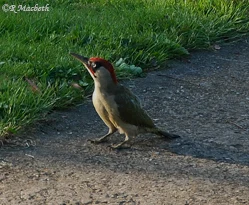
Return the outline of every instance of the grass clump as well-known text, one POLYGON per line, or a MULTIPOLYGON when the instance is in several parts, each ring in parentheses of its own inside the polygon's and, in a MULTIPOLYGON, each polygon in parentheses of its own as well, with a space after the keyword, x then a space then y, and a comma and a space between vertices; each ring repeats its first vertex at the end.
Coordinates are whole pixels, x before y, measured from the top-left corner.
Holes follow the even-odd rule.
MULTIPOLYGON (((49 3, 49 12, 0 12, 0 109, 0 136, 4 136, 9 133, 14 133, 24 126, 41 117, 41 113, 45 113, 55 107, 61 107, 77 102, 87 93, 91 90, 92 82, 88 75, 81 65, 68 55, 69 51, 76 52, 86 56, 101 56, 115 63, 121 58, 125 59, 125 64, 137 66, 147 69, 155 62, 159 64, 167 59, 186 55, 191 50, 208 48, 215 42, 231 40, 235 40, 248 33, 249 27, 249 8, 248 1, 206 0, 157 0, 153 1, 147 0, 136 0, 132 1, 124 0, 94 0, 88 0, 64 1, 60 0, 50 1, 42 0, 37 6, 44 6, 49 3), (75 83, 79 84, 82 88, 78 90, 71 85, 75 83)), ((28 0, 23 2, 17 1, 11 2, 1 1, 1 4, 35 6, 33 2, 28 0)), ((118 75, 123 77, 128 74, 125 69, 117 69, 118 75)))

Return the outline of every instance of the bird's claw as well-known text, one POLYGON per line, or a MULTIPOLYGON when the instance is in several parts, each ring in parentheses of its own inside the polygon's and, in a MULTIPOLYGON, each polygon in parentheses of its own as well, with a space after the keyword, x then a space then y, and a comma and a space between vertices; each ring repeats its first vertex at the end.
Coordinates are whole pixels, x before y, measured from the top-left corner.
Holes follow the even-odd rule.
POLYGON ((114 149, 127 149, 131 147, 129 146, 124 146, 124 145, 120 143, 121 144, 113 144, 108 146, 109 148, 114 149))
POLYGON ((110 144, 112 145, 107 146, 112 149, 118 149, 122 147, 114 144, 110 144))

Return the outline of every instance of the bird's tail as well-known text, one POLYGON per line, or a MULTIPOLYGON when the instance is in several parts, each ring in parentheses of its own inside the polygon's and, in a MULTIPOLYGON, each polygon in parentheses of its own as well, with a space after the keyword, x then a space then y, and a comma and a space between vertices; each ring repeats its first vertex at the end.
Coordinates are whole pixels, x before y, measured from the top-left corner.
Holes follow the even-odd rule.
POLYGON ((154 134, 164 137, 168 139, 173 139, 180 138, 180 136, 178 135, 172 134, 167 132, 160 129, 156 129, 154 132, 154 134))

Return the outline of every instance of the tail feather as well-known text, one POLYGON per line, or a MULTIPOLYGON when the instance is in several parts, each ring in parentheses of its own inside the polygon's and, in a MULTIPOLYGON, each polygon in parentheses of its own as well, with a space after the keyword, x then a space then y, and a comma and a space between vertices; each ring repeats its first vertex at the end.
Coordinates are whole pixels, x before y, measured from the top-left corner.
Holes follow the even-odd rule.
POLYGON ((174 139, 179 138, 181 137, 178 135, 172 134, 162 130, 158 129, 155 131, 155 135, 156 134, 163 137, 170 139, 174 139))

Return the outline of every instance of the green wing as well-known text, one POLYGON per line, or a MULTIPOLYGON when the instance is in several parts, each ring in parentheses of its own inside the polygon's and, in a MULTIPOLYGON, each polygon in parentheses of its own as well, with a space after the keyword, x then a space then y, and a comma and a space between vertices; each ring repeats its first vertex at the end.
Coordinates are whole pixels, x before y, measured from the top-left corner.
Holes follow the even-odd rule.
POLYGON ((120 85, 119 85, 115 93, 115 101, 117 104, 120 117, 123 121, 133 125, 151 128, 155 127, 155 126, 152 120, 148 115, 141 107, 140 103, 137 97, 133 94, 126 88, 120 85))

